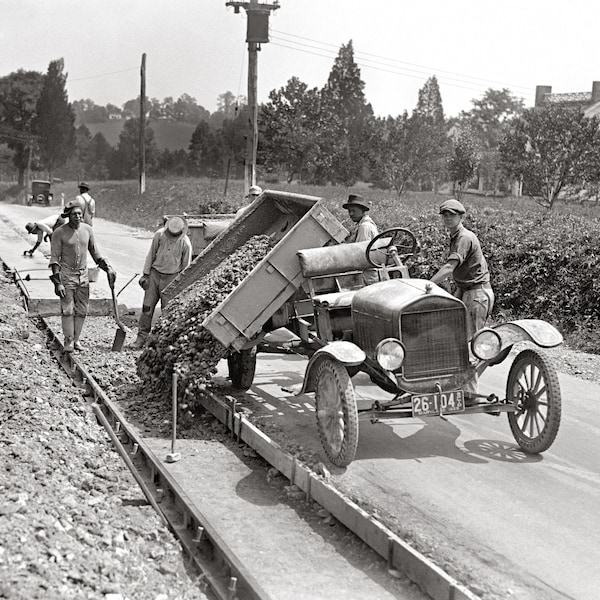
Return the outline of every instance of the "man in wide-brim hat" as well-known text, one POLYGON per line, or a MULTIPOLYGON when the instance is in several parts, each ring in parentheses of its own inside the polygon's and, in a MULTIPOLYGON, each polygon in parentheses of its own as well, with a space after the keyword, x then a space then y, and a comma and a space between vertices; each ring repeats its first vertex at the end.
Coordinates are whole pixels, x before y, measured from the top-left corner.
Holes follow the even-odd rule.
POLYGON ((188 226, 186 220, 179 216, 171 216, 159 230, 155 232, 152 243, 144 264, 143 273, 138 282, 144 291, 144 298, 138 324, 138 335, 132 347, 140 350, 145 344, 151 330, 153 317, 157 303, 161 301, 161 309, 165 305, 163 290, 191 263, 192 249, 191 242, 187 234, 188 226))
MULTIPOLYGON (((347 210, 350 218, 357 226, 355 230, 351 233, 345 241, 348 243, 370 241, 378 234, 378 229, 375 223, 368 214, 371 207, 371 203, 358 194, 350 194, 347 201, 341 206, 347 210)), ((378 282, 380 279, 377 269, 369 269, 362 272, 366 286, 378 282)))

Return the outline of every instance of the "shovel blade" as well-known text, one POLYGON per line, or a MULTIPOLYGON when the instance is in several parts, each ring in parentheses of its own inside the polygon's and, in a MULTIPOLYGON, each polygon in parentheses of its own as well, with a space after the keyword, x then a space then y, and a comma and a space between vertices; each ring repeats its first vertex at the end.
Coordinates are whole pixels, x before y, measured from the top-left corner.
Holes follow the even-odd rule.
POLYGON ((126 337, 126 333, 122 328, 118 328, 116 332, 112 347, 112 351, 122 351, 126 337))

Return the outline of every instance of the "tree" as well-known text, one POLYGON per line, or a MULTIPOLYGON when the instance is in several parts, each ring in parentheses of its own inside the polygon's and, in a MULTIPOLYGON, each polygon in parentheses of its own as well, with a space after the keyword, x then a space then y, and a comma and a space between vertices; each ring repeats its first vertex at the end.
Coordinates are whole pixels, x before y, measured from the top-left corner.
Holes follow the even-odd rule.
MULTIPOLYGON (((140 148, 139 143, 139 135, 140 123, 139 119, 130 119, 126 121, 120 134, 116 151, 110 157, 108 166, 110 177, 117 179, 127 179, 134 178, 138 175, 139 155, 140 148)), ((146 126, 144 131, 145 141, 145 157, 146 169, 150 172, 154 167, 157 160, 158 151, 154 137, 154 132, 150 126, 146 126)))
POLYGON ((452 153, 448 160, 448 171, 453 183, 453 194, 459 198, 462 196, 463 191, 467 188, 469 180, 473 177, 479 161, 479 154, 477 144, 472 133, 469 128, 462 128, 453 140, 452 147, 452 153))
POLYGON ((195 99, 187 94, 183 94, 173 105, 173 117, 176 121, 197 124, 202 120, 208 121, 210 117, 210 113, 205 109, 197 104, 195 99))
POLYGON ((0 126, 4 126, 4 132, 14 130, 18 135, 3 136, 0 131, 0 140, 5 142, 12 151, 13 164, 18 171, 18 182, 21 187, 24 183, 24 174, 27 168, 30 155, 30 148, 32 141, 26 142, 27 137, 33 133, 33 123, 36 113, 36 106, 43 87, 44 78, 43 74, 35 71, 25 71, 21 69, 4 77, 0 78, 0 126))
POLYGON ((499 160, 498 147, 503 137, 509 120, 521 114, 524 109, 523 99, 513 96, 509 89, 496 90, 489 88, 480 99, 472 99, 473 108, 469 111, 461 113, 458 126, 468 126, 476 140, 481 152, 481 158, 478 169, 480 189, 483 190, 485 182, 492 185, 495 191, 499 186, 501 171, 499 167, 499 160))
POLYGON ((200 121, 192 135, 188 149, 189 150, 188 159, 189 163, 197 175, 208 175, 214 171, 218 165, 218 150, 215 137, 209 125, 206 121, 200 121))
POLYGON ((448 141, 441 95, 436 76, 431 76, 419 91, 417 105, 411 117, 408 132, 408 143, 412 147, 411 154, 414 158, 414 170, 413 177, 419 178, 421 186, 425 183, 436 191, 441 178, 447 156, 448 141))
POLYGON ((66 83, 67 75, 63 73, 64 65, 63 58, 50 62, 47 73, 44 78, 44 84, 36 108, 37 115, 34 120, 34 129, 39 138, 38 142, 41 162, 51 179, 54 168, 62 166, 75 150, 75 142, 74 113, 66 92, 66 83))
POLYGON ((347 185, 351 185, 364 175, 369 153, 364 141, 368 136, 368 128, 373 112, 371 105, 366 101, 364 93, 364 83, 361 79, 360 70, 354 60, 352 40, 346 45, 342 45, 336 58, 326 84, 321 93, 322 118, 325 114, 333 129, 334 136, 331 140, 331 180, 347 185))
POLYGON ((316 119, 319 115, 320 107, 319 93, 317 89, 308 90, 308 86, 296 77, 292 77, 285 86, 277 90, 272 90, 269 95, 269 102, 262 106, 259 115, 259 131, 260 135, 259 152, 259 161, 268 171, 285 170, 288 183, 292 181, 295 176, 308 173, 314 167, 310 161, 315 159, 315 153, 319 154, 318 143, 321 133, 318 129, 316 119))
POLYGON ((582 111, 569 109, 558 105, 549 104, 542 107, 525 110, 521 116, 513 119, 503 141, 500 145, 501 165, 505 172, 523 183, 524 190, 542 206, 550 210, 561 193, 567 198, 575 194, 583 184, 598 181, 600 156, 600 123, 597 117, 589 118, 585 117, 582 111))
POLYGON ((373 138, 370 146, 372 150, 372 167, 373 179, 380 187, 393 189, 400 198, 407 190, 409 183, 417 171, 416 158, 412 151, 409 136, 410 132, 408 115, 406 111, 401 115, 395 118, 377 119, 373 129, 373 138))
POLYGON ((88 153, 92 138, 89 129, 84 125, 80 125, 75 131, 75 151, 65 164, 61 171, 62 176, 70 177, 77 180, 81 180, 89 177, 86 172, 86 165, 88 161, 88 153))
POLYGON ((86 177, 96 180, 103 180, 107 178, 109 174, 108 166, 111 160, 111 157, 115 151, 110 145, 100 131, 91 140, 87 149, 86 158, 84 165, 86 177))

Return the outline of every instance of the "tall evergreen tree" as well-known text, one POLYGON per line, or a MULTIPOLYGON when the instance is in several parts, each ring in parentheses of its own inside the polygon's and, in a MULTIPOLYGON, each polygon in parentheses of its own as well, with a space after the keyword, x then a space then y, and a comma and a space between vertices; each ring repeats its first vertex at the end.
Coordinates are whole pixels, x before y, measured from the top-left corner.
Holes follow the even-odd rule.
POLYGON ((439 182, 445 177, 445 163, 448 151, 448 142, 441 96, 436 76, 431 76, 419 91, 417 106, 413 112, 410 126, 412 139, 412 143, 419 158, 417 175, 421 183, 436 189, 439 182))
POLYGON ((108 178, 109 172, 108 166, 112 155, 115 151, 106 140, 102 133, 98 132, 91 140, 88 145, 84 167, 87 178, 95 180, 102 180, 108 178))
POLYGON ((207 122, 202 119, 196 127, 191 137, 188 149, 189 151, 188 160, 192 169, 196 174, 205 176, 211 174, 214 170, 218 168, 218 150, 216 144, 215 136, 207 122))
MULTIPOLYGON (((0 78, 0 124, 23 134, 33 134, 33 125, 36 113, 36 105, 42 91, 44 79, 44 74, 34 71, 26 71, 22 69, 0 78)), ((29 159, 29 143, 14 136, 4 138, 0 132, 0 140, 5 142, 12 151, 12 161, 18 172, 18 179, 19 185, 24 185, 24 175, 29 159)))
MULTIPOLYGON (((139 145, 139 138, 140 120, 133 118, 126 121, 119 137, 119 141, 115 152, 111 154, 108 166, 110 177, 117 179, 126 179, 135 178, 138 172, 140 143, 139 145)), ((158 157, 158 151, 154 136, 154 132, 150 126, 146 126, 144 132, 145 162, 147 171, 151 172, 154 167, 158 157)))
POLYGON ((35 130, 39 138, 39 146, 41 163, 51 177, 54 169, 63 165, 75 150, 75 130, 74 126, 75 116, 66 91, 66 83, 67 75, 63 73, 64 65, 63 58, 50 62, 47 73, 44 78, 44 85, 37 103, 37 115, 35 119, 35 130))
POLYGON ((323 117, 329 119, 335 129, 332 141, 332 168, 331 177, 333 181, 350 185, 363 176, 368 159, 368 149, 365 143, 373 114, 372 106, 366 101, 364 93, 365 85, 361 78, 360 70, 355 62, 352 40, 346 45, 342 45, 336 58, 326 84, 322 91, 323 117))

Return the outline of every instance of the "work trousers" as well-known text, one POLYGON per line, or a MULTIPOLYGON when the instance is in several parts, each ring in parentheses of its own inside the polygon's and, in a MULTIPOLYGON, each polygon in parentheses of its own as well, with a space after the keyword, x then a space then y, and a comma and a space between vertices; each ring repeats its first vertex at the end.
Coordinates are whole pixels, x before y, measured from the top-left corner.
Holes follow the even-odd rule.
POLYGON ((159 273, 156 269, 151 269, 148 281, 148 285, 144 295, 142 310, 138 325, 138 335, 145 337, 150 333, 154 313, 156 306, 160 300, 162 309, 165 303, 163 298, 162 291, 177 277, 178 273, 168 274, 159 273))
POLYGON ((60 300, 61 316, 70 316, 85 317, 87 314, 89 303, 89 284, 87 283, 75 287, 65 286, 65 296, 60 300))

